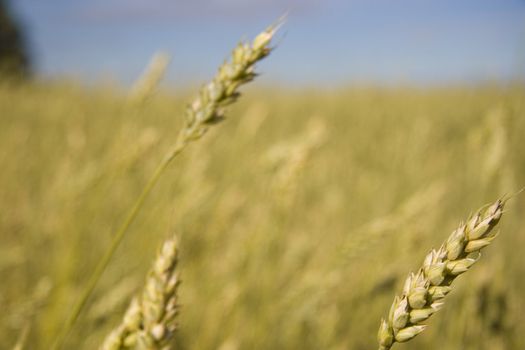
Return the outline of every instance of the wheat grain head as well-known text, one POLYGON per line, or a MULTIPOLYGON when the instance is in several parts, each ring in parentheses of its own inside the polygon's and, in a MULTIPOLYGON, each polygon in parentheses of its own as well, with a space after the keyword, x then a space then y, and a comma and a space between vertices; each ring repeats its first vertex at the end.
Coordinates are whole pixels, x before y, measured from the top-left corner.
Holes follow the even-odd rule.
POLYGON ((427 326, 423 324, 431 315, 443 307, 445 297, 452 289, 451 283, 461 274, 465 272, 477 262, 480 256, 480 250, 489 245, 496 236, 493 230, 501 218, 506 200, 500 199, 493 204, 479 211, 459 226, 442 245, 438 250, 432 250, 426 257, 422 266, 417 273, 411 273, 406 280, 401 296, 396 296, 392 305, 387 319, 382 319, 378 334, 379 350, 389 350, 395 342, 407 342, 423 331, 427 326))
POLYGON ((177 299, 177 289, 180 282, 176 269, 178 252, 176 239, 171 238, 164 242, 149 273, 143 290, 140 297, 134 298, 130 304, 121 323, 108 335, 100 349, 105 350, 120 350, 132 348, 153 350, 160 349, 170 349, 169 343, 172 338, 176 328, 175 318, 178 312, 177 299))
POLYGON ((230 60, 225 61, 220 67, 215 77, 209 83, 202 87, 196 98, 188 105, 185 115, 185 124, 179 136, 179 141, 184 144, 190 141, 200 138, 207 131, 209 126, 219 122, 224 119, 224 107, 236 101, 240 95, 239 87, 253 80, 257 75, 254 70, 256 63, 269 55, 272 50, 269 45, 279 25, 273 25, 255 37, 252 43, 239 43, 232 53, 230 60))
POLYGON ((129 102, 135 105, 139 105, 142 104, 152 96, 157 88, 165 73, 170 61, 170 56, 162 52, 157 52, 152 57, 148 65, 143 73, 137 81, 133 85, 128 96, 129 102))
POLYGON ((213 80, 202 88, 199 95, 187 108, 184 126, 177 137, 172 149, 165 156, 144 188, 122 224, 114 236, 107 251, 99 262, 90 278, 84 291, 75 305, 63 328, 59 332, 51 348, 56 350, 61 347, 78 318, 115 252, 131 224, 135 219, 145 200, 171 161, 184 150, 187 144, 200 138, 204 135, 210 126, 224 119, 224 107, 234 102, 240 95, 238 90, 240 86, 256 78, 255 64, 262 59, 270 54, 271 50, 269 45, 282 20, 277 25, 273 25, 255 37, 251 44, 241 43, 233 51, 231 60, 224 63, 219 69, 218 73, 213 80))

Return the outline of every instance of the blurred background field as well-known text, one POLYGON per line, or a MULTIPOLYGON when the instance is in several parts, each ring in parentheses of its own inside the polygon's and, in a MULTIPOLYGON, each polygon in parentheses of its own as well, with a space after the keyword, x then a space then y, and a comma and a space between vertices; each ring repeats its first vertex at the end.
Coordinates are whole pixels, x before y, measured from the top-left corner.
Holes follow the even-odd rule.
MULTIPOLYGON (((66 348, 92 349, 118 321, 131 295, 137 291, 161 241, 174 232, 180 237, 181 309, 176 347, 186 349, 366 349, 374 346, 377 327, 408 272, 417 268, 427 250, 440 244, 464 217, 500 195, 518 190, 525 182, 525 152, 521 144, 525 129, 524 87, 495 85, 472 88, 352 88, 329 91, 248 88, 244 99, 232 109, 228 120, 178 159, 151 195, 73 333, 66 348)), ((94 266, 107 247, 114 230, 176 135, 187 94, 163 90, 141 105, 131 105, 121 92, 108 88, 86 89, 66 84, 35 83, 24 85, 1 84, 0 93, 0 181, 1 243, 0 254, 1 302, 0 344, 9 349, 27 326, 29 349, 45 349, 60 326, 94 266)), ((459 280, 444 310, 430 320, 430 329, 411 343, 399 345, 408 349, 432 348, 457 349, 522 349, 525 261, 521 252, 525 239, 522 220, 525 204, 522 195, 511 201, 501 225, 502 234, 471 273, 459 280)))
MULTIPOLYGON (((513 194, 525 186, 525 97, 524 72, 525 4, 518 0, 417 1, 413 0, 294 1, 222 0, 190 2, 155 0, 58 1, 47 3, 34 0, 0 1, 0 349, 11 349, 23 338, 26 350, 49 348, 128 211, 177 136, 188 101, 243 34, 256 32, 289 9, 289 18, 271 56, 258 69, 264 74, 243 90, 243 97, 228 110, 227 119, 177 157, 151 193, 67 340, 65 349, 95 349, 120 320, 132 296, 142 288, 145 276, 162 241, 175 234, 180 242, 181 307, 175 349, 259 350, 268 349, 374 349, 380 319, 386 315, 407 274, 419 267, 427 251, 437 246, 474 210, 506 194, 513 194), (145 99, 129 97, 137 92, 130 88, 150 55, 160 48, 174 58, 162 84, 145 99)), ((500 225, 501 234, 470 273, 459 279, 443 310, 430 319, 429 328, 412 342, 396 345, 396 349, 525 349, 525 280, 524 193, 510 200, 500 225)))

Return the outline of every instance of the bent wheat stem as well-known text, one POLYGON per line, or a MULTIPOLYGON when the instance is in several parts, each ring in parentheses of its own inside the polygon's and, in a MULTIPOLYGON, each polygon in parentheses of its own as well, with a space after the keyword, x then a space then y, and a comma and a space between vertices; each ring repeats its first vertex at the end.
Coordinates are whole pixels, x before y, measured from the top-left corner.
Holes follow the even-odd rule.
POLYGON ((230 61, 226 61, 219 69, 217 74, 212 81, 203 87, 198 95, 188 107, 185 114, 185 123, 176 140, 173 148, 161 162, 144 188, 122 224, 115 234, 107 251, 97 265, 86 286, 83 293, 74 307, 64 326, 55 340, 52 349, 60 349, 75 323, 120 243, 142 207, 145 200, 171 161, 191 142, 200 139, 206 132, 210 126, 224 120, 224 108, 235 101, 241 95, 238 91, 240 86, 253 80, 256 76, 254 69, 255 64, 271 53, 270 42, 279 26, 273 25, 258 35, 251 44, 241 43, 233 50, 230 61))

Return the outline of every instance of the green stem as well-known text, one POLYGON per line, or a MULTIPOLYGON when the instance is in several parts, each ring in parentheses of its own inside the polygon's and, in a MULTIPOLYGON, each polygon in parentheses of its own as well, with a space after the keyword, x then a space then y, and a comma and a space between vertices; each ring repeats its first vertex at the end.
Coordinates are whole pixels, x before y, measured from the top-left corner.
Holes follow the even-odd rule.
POLYGON ((129 212, 126 218, 114 236, 108 249, 105 254, 96 266, 94 271, 91 276, 83 293, 75 305, 68 319, 56 338, 51 348, 53 350, 57 350, 61 348, 68 335, 72 329, 92 293, 114 254, 124 237, 130 225, 132 224, 143 205, 145 200, 158 181, 160 177, 172 160, 182 151, 186 144, 181 134, 172 151, 168 154, 158 166, 152 176, 143 189, 140 195, 129 212))

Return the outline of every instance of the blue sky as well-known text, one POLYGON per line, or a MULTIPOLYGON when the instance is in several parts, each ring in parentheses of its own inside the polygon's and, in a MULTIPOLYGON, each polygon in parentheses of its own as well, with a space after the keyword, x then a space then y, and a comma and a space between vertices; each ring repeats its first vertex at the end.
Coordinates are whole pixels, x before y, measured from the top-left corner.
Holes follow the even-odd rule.
POLYGON ((467 83, 490 80, 507 80, 525 77, 525 0, 184 0, 12 0, 13 10, 26 25, 38 73, 45 77, 73 77, 89 81, 111 78, 127 84, 139 75, 153 53, 161 49, 173 57, 167 81, 177 85, 205 80, 211 76, 239 39, 251 37, 287 11, 288 19, 279 38, 277 51, 260 67, 265 82, 297 85, 371 83, 387 84, 414 83, 418 84, 467 83))

